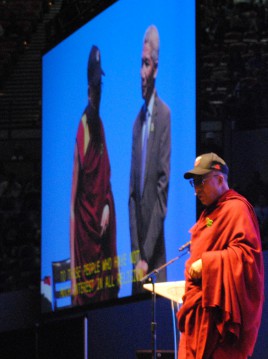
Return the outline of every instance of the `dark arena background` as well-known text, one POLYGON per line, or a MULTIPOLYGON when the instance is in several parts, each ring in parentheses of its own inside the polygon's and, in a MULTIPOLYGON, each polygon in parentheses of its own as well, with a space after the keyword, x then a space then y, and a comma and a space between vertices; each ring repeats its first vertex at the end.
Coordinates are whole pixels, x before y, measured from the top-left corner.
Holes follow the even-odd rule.
MULTIPOLYGON (((158 26, 160 37, 160 57, 156 88, 171 108, 172 138, 171 173, 168 212, 166 220, 167 260, 176 257, 178 248, 188 241, 188 231, 200 211, 189 185, 182 179, 182 174, 194 160, 196 154, 213 151, 225 159, 230 169, 230 186, 248 198, 255 208, 260 226, 265 268, 265 295, 267 299, 268 247, 268 5, 268 0, 84 0, 0 0, 0 338, 1 358, 44 359, 133 359, 150 358, 152 302, 150 292, 131 296, 131 282, 128 278, 131 268, 131 258, 127 204, 132 127, 142 101, 140 93, 140 58, 144 31, 152 22, 158 26), (90 48, 96 40, 101 52, 104 72, 101 108, 112 169, 112 179, 117 217, 117 231, 118 260, 121 264, 122 284, 117 299, 76 307, 71 306, 68 297, 56 304, 55 275, 51 262, 69 259, 69 227, 71 167, 77 124, 87 100, 86 67, 90 48), (123 132, 126 136, 123 141, 118 139, 123 132)), ((159 295, 156 301, 157 342, 158 358, 173 358, 179 336, 170 300, 159 295)), ((266 359, 268 355, 268 301, 264 305, 262 321, 253 359, 266 359)), ((182 280, 185 257, 168 267, 168 281, 182 280)), ((67 267, 62 269, 60 277, 69 280, 67 267)))

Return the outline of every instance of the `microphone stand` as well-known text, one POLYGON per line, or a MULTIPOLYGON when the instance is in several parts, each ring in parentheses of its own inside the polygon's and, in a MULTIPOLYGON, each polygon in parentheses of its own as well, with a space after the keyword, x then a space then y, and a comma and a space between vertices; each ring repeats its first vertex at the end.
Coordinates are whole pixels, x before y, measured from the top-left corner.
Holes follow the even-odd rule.
POLYGON ((160 271, 167 267, 169 265, 176 261, 184 255, 188 253, 188 249, 186 246, 187 251, 165 263, 156 269, 155 269, 141 279, 141 283, 143 283, 147 282, 152 283, 152 299, 151 326, 151 337, 152 355, 152 359, 156 359, 156 329, 157 325, 156 320, 156 299, 155 284, 156 278, 160 271))

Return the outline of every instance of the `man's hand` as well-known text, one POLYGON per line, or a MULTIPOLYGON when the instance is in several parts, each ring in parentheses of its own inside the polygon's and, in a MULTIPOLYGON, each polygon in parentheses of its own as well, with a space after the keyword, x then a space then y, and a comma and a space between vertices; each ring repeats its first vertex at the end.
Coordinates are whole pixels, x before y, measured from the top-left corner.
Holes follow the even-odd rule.
POLYGON ((189 271, 189 274, 192 279, 201 279, 202 275, 202 259, 199 259, 191 264, 189 271))
POLYGON ((105 232, 109 224, 109 206, 106 204, 103 209, 101 221, 100 225, 101 229, 100 235, 101 235, 102 237, 105 232))
POLYGON ((135 268, 135 274, 137 281, 139 281, 147 274, 148 270, 148 266, 147 262, 143 260, 139 260, 136 265, 135 268))

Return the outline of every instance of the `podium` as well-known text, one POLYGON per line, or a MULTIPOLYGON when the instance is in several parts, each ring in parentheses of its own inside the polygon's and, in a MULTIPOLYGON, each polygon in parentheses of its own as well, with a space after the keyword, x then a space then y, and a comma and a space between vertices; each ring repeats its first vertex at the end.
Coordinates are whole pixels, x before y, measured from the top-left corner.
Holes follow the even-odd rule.
MULTIPOLYGON (((154 285, 154 289, 155 293, 176 303, 182 304, 182 298, 185 292, 185 281, 183 280, 181 281, 177 281, 165 282, 155 283, 154 285)), ((152 292, 153 290, 153 284, 151 283, 147 283, 143 285, 144 289, 148 290, 152 292)))
POLYGON ((176 316, 175 312, 177 309, 182 303, 182 299, 185 292, 185 282, 184 280, 182 281, 175 281, 154 283, 147 283, 143 284, 143 288, 147 290, 163 297, 171 301, 172 315, 173 321, 174 343, 174 358, 177 358, 177 332, 176 327, 177 329, 176 320, 176 316), (174 305, 175 303, 176 307, 175 309, 174 305))

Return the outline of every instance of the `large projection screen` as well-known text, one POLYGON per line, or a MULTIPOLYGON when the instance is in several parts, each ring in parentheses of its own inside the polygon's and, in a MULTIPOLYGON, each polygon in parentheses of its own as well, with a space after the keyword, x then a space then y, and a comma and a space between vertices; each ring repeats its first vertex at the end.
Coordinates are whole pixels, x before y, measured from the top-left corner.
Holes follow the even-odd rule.
MULTIPOLYGON (((121 283, 118 298, 130 297, 132 293, 132 273, 129 213, 128 209, 133 125, 143 102, 141 91, 141 57, 144 34, 149 25, 154 24, 159 31, 160 43, 159 63, 156 84, 157 94, 169 106, 171 113, 171 143, 170 174, 166 216, 164 224, 164 232, 167 262, 179 255, 178 248, 190 239, 189 230, 195 222, 196 204, 193 190, 183 178, 183 173, 192 167, 196 151, 196 128, 195 95, 196 91, 195 16, 195 0, 120 0, 94 18, 44 55, 42 61, 43 93, 42 98, 43 118, 42 141, 42 221, 41 278, 42 312, 49 312, 72 306, 65 284, 59 284, 58 291, 62 293, 62 298, 56 308, 54 294, 52 263, 63 261, 70 258, 70 207, 74 150, 78 125, 88 101, 87 65, 89 53, 92 45, 97 45, 101 53, 102 67, 104 71, 100 109, 100 115, 104 128, 111 169, 111 182, 115 205, 116 221, 116 245, 121 283)), ((184 279, 185 255, 167 268, 167 280, 171 281, 184 279)), ((68 277, 63 270, 61 279, 67 279, 68 286, 68 277)))

